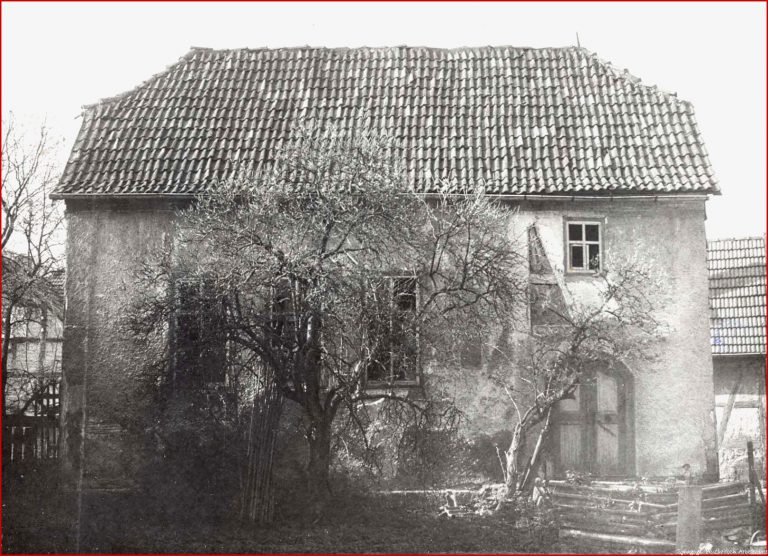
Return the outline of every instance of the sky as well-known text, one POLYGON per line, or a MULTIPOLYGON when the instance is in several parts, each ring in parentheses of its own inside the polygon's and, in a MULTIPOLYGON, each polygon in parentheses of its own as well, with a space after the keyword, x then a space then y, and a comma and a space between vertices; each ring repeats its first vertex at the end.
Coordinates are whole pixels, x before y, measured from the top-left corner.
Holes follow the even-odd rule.
POLYGON ((43 119, 63 139, 62 158, 66 158, 79 127, 81 106, 129 90, 176 61, 193 46, 220 48, 309 46, 395 46, 400 45, 446 47, 500 45, 541 47, 574 45, 579 44, 650 84, 675 93, 694 104, 698 123, 723 193, 707 202, 707 234, 710 239, 765 234, 766 223, 766 5, 761 2, 614 3, 610 2, 372 3, 254 3, 204 2, 184 3, 16 2, 2 4, 2 117, 12 111, 18 121, 32 127, 43 119))

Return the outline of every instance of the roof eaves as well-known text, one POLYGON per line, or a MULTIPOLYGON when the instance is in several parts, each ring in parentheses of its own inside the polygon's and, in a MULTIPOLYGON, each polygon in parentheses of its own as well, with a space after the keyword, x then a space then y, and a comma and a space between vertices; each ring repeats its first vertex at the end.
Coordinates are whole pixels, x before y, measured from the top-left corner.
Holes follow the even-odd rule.
POLYGON ((50 198, 54 200, 81 199, 90 199, 94 200, 107 199, 163 199, 163 198, 184 200, 182 199, 192 199, 199 195, 190 193, 54 193, 50 193, 50 198))

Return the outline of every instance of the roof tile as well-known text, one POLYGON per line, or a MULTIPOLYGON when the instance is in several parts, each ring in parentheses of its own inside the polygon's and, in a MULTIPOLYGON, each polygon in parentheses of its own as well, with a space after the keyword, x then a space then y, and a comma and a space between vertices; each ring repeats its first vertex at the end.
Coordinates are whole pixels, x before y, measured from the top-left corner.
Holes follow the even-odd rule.
POLYGON ((766 276, 765 237, 748 238, 708 241, 708 250, 710 325, 712 350, 713 354, 765 354, 766 344, 766 276))
POLYGON ((193 50, 175 64, 133 90, 86 108, 83 124, 55 195, 194 194, 232 173, 238 164, 262 165, 274 159, 275 151, 301 119, 348 128, 363 122, 399 140, 407 173, 419 191, 484 186, 487 192, 511 194, 719 192, 690 105, 673 95, 647 86, 582 48, 546 48, 484 47, 447 50, 417 47, 335 49, 306 47, 286 49, 193 50))

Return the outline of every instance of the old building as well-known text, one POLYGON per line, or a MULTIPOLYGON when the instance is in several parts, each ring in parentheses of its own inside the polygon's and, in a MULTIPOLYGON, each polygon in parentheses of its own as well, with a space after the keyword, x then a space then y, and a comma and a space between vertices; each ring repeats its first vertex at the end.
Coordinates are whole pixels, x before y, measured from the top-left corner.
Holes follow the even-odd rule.
POLYGON ((710 282, 710 322, 718 428, 718 443, 721 473, 724 478, 746 479, 747 441, 753 441, 757 459, 765 462, 766 422, 765 394, 766 300, 766 266, 764 237, 717 240, 708 242, 708 262, 710 282))
MULTIPOLYGON (((14 299, 6 297, 9 293, 4 290, 3 307, 12 306, 9 330, 3 329, 3 337, 8 334, 7 376, 5 388, 6 414, 26 414, 30 415, 55 414, 58 410, 58 393, 61 371, 64 311, 64 270, 55 270, 48 276, 36 279, 30 287, 25 288, 25 293, 14 299)), ((26 259, 20 255, 9 253, 4 255, 4 272, 9 281, 15 272, 23 273, 26 259)))
MULTIPOLYGON (((450 50, 412 47, 342 49, 306 48, 285 49, 193 50, 178 62, 129 92, 86 107, 81 130, 54 198, 65 200, 68 218, 68 307, 64 346, 63 445, 68 469, 84 468, 86 484, 102 487, 130 480, 139 456, 125 446, 120 417, 135 386, 136 343, 119 331, 119 309, 136 294, 131 274, 154 248, 174 241, 174 209, 244 165, 268 165, 299 120, 345 127, 362 123, 398 139, 410 182, 418 191, 459 191, 479 184, 517 211, 514 225, 523 229, 535 223, 541 247, 552 267, 552 279, 583 300, 594 293, 593 275, 613 257, 638 255, 664 270, 667 301, 658 316, 670 326, 653 359, 599 372, 597 385, 562 409, 556 436, 557 470, 570 468, 608 476, 669 476, 686 463, 711 480, 717 476, 714 395, 708 324, 705 207, 708 196, 719 192, 690 104, 618 70, 585 49, 489 47, 450 50)), ((469 415, 466 434, 494 433, 510 426, 496 394, 480 380, 455 388, 458 401, 469 415)))

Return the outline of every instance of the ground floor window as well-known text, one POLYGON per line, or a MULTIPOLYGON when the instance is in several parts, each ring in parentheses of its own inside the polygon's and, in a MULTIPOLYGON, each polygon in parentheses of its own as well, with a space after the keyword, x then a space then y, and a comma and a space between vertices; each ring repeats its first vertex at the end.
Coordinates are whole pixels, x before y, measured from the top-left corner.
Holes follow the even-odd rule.
POLYGON ((377 294, 381 306, 379 322, 373 323, 370 337, 374 339, 371 360, 366 369, 366 378, 368 387, 395 383, 400 386, 417 384, 419 364, 418 332, 414 321, 418 307, 418 284, 415 276, 402 275, 385 277, 377 294))

